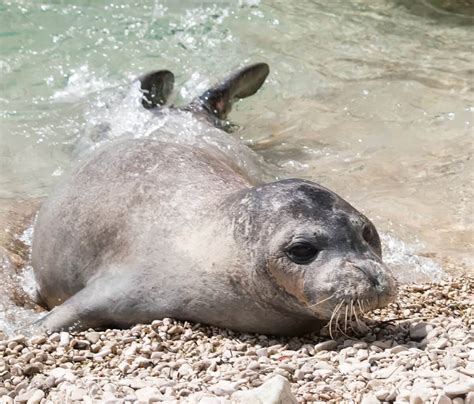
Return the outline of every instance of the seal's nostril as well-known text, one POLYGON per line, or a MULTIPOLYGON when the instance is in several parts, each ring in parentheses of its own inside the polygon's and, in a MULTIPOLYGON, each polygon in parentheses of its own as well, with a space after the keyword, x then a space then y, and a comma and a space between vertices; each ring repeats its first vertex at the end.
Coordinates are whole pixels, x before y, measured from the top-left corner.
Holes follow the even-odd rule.
POLYGON ((367 278, 370 282, 373 287, 377 288, 380 284, 380 283, 376 275, 377 274, 370 273, 372 272, 360 265, 358 265, 350 261, 348 261, 349 264, 356 269, 361 271, 367 278))

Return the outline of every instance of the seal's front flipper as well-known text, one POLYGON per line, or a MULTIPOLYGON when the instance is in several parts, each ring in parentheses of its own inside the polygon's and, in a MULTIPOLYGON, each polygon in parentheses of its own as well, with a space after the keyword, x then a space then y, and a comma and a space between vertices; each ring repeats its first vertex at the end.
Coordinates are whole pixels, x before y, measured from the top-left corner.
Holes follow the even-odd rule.
POLYGON ((199 104, 211 115, 220 120, 225 120, 231 109, 233 102, 239 99, 245 98, 255 94, 262 85, 269 73, 269 66, 265 63, 258 63, 246 67, 234 73, 228 77, 221 83, 216 86, 209 89, 193 102, 193 104, 199 104))
POLYGON ((142 105, 147 109, 152 109, 165 104, 173 89, 174 83, 174 74, 167 70, 160 70, 158 71, 154 71, 143 75, 139 78, 142 95, 142 105))
POLYGON ((33 326, 38 328, 42 331, 51 332, 68 331, 81 330, 94 327, 94 325, 88 326, 90 325, 84 326, 78 316, 78 314, 73 305, 69 303, 70 299, 61 305, 55 307, 47 314, 34 323, 33 326))
POLYGON ((89 285, 84 288, 60 305, 53 308, 50 312, 35 323, 34 325, 39 327, 44 331, 50 332, 65 331, 78 331, 90 328, 100 327, 105 325, 103 322, 104 318, 103 314, 104 304, 107 299, 95 285, 89 285))
POLYGON ((34 324, 45 331, 53 332, 63 330, 78 331, 93 328, 101 328, 109 326, 126 326, 131 324, 130 319, 135 318, 141 319, 140 314, 143 310, 136 301, 141 295, 137 291, 137 283, 133 277, 127 277, 117 268, 117 274, 111 271, 89 283, 81 290, 60 305, 55 307, 45 316, 34 324))

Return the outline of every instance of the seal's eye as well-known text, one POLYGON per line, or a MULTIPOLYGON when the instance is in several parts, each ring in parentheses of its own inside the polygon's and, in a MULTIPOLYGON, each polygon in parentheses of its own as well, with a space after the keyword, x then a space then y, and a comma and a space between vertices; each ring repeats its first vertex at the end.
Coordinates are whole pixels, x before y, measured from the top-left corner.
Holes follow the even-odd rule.
POLYGON ((312 244, 305 242, 298 242, 291 245, 285 252, 289 259, 297 264, 302 264, 300 265, 308 264, 315 259, 319 252, 312 244))
POLYGON ((365 224, 362 231, 362 236, 365 241, 371 246, 380 257, 382 256, 382 252, 380 238, 374 226, 369 224, 365 224))
POLYGON ((366 224, 363 229, 362 232, 362 236, 363 238, 368 244, 373 245, 375 240, 374 232, 373 231, 371 226, 367 224, 366 224))

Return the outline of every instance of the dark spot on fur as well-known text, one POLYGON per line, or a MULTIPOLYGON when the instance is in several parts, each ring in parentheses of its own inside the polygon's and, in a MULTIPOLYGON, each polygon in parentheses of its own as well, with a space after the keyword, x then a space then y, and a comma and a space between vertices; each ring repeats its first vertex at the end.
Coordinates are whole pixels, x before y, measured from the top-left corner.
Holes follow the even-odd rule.
POLYGON ((327 190, 318 188, 307 184, 303 184, 296 189, 305 195, 305 197, 312 201, 316 205, 321 208, 331 210, 334 203, 334 196, 329 192, 327 190))
POLYGON ((296 188, 291 200, 289 200, 288 211, 294 218, 305 217, 327 217, 332 212, 335 200, 333 195, 325 189, 320 189, 314 186, 307 184, 302 184, 296 188))

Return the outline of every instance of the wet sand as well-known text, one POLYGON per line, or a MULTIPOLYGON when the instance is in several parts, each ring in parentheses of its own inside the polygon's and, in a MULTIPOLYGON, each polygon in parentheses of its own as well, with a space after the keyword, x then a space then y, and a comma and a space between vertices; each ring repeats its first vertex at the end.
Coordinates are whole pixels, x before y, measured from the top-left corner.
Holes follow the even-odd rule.
POLYGON ((19 284, 19 278, 29 262, 30 248, 26 242, 21 239, 21 236, 28 226, 32 224, 37 211, 41 203, 41 199, 32 199, 24 200, 4 198, 0 198, 0 276, 2 280, 0 288, 0 306, 3 306, 4 311, 7 311, 9 305, 13 304, 30 309, 39 309, 19 284))

